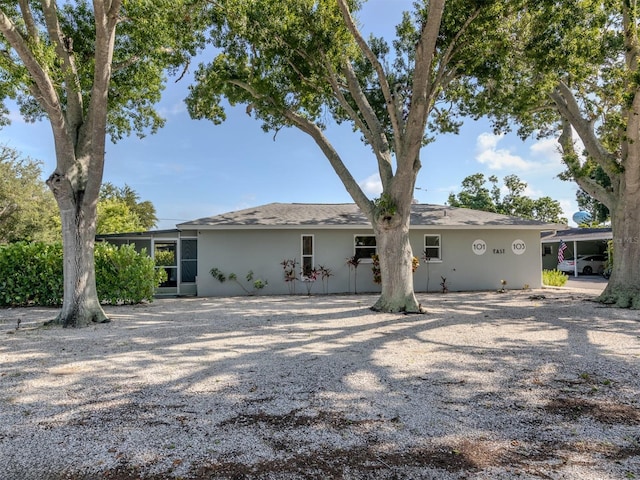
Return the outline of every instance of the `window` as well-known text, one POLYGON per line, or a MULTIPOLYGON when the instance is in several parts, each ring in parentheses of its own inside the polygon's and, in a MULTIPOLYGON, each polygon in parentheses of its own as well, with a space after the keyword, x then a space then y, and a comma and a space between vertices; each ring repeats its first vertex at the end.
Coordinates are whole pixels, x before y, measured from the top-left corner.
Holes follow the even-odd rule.
POLYGON ((377 253, 376 243, 376 239, 374 235, 362 235, 358 236, 355 236, 354 243, 354 254, 356 258, 361 259, 371 260, 371 257, 377 253))
POLYGON ((167 274, 167 280, 160 285, 160 287, 177 287, 177 273, 176 250, 176 241, 157 241, 154 245, 154 256, 156 269, 164 269, 167 274))
POLYGON ((314 239, 313 235, 302 235, 301 240, 301 248, 302 270, 302 274, 305 276, 310 275, 309 274, 314 267, 314 239))
POLYGON ((181 239, 181 282, 189 283, 193 283, 196 281, 197 269, 197 239, 181 239))
POLYGON ((427 261, 442 261, 441 250, 441 236, 438 234, 434 234, 432 235, 425 235, 424 252, 424 256, 428 259, 427 261))
POLYGON ((549 255, 553 254, 553 246, 548 244, 544 244, 543 247, 543 255, 549 255))

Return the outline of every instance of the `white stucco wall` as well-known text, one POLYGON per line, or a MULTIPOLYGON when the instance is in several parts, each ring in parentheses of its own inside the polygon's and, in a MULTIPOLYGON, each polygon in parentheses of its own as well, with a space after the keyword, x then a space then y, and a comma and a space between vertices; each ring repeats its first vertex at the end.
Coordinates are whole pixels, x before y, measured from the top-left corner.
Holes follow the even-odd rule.
MULTIPOLYGON (((235 282, 220 283, 209 274, 210 268, 216 267, 226 274, 234 272, 247 288, 252 288, 244 279, 249 270, 254 271, 254 277, 269 281, 268 286, 257 293, 262 295, 289 294, 289 285, 285 282, 281 262, 285 259, 301 260, 301 235, 314 235, 314 266, 322 265, 331 269, 334 275, 329 279, 329 293, 354 292, 354 274, 346 264, 346 259, 354 254, 354 235, 367 235, 373 232, 362 230, 325 230, 315 231, 306 229, 256 230, 215 230, 198 232, 198 296, 224 296, 245 294, 235 282)), ((415 292, 427 291, 427 282, 430 291, 440 291, 441 276, 446 277, 449 291, 492 290, 500 289, 500 281, 505 279, 509 289, 520 289, 527 285, 533 288, 541 287, 541 250, 538 230, 508 230, 416 230, 411 233, 412 247, 421 264, 414 276, 415 292), (427 267, 422 259, 425 233, 441 234, 442 262, 433 262, 427 267), (483 255, 474 255, 472 247, 475 240, 483 240, 487 249, 483 255), (511 246, 518 239, 527 247, 522 255, 516 255, 511 246)), ((372 282, 371 263, 361 263, 357 272, 357 289, 359 293, 380 291, 380 287, 372 282)), ((321 294, 324 288, 318 280, 312 287, 312 294, 321 294)), ((296 293, 306 293, 305 284, 296 281, 296 293)))
POLYGON ((501 288, 501 280, 506 280, 506 289, 522 289, 526 284, 531 288, 541 288, 541 248, 539 238, 539 232, 530 230, 445 230, 427 232, 440 234, 442 246, 442 262, 430 262, 428 267, 422 257, 425 232, 413 232, 411 236, 412 247, 416 256, 420 259, 420 266, 414 275, 414 287, 417 292, 427 290, 427 276, 429 291, 440 291, 441 276, 445 278, 449 291, 494 290, 501 288), (483 240, 485 248, 477 247, 478 253, 484 251, 483 255, 476 255, 472 246, 479 240, 483 240), (524 245, 524 253, 516 254, 514 250, 521 253, 524 245))
MULTIPOLYGON (((301 235, 314 235, 314 254, 315 266, 323 265, 333 271, 328 283, 330 293, 341 293, 353 291, 354 279, 346 264, 346 259, 353 255, 354 231, 319 231, 297 230, 279 230, 203 231, 198 236, 198 295, 206 296, 225 295, 235 295, 244 293, 238 285, 228 280, 221 284, 208 273, 213 266, 227 274, 234 272, 242 283, 249 288, 244 278, 249 270, 254 271, 254 278, 266 279, 270 284, 258 294, 289 294, 289 286, 284 280, 284 272, 281 262, 286 259, 301 260, 301 235)), ((358 269, 358 292, 379 291, 379 287, 373 283, 370 264, 362 264, 358 269)), ((312 288, 312 293, 322 293, 323 289, 320 280, 312 288)), ((296 293, 306 293, 306 288, 301 282, 296 282, 296 293)), ((296 269, 299 277, 300 264, 296 269)), ((371 232, 359 232, 366 235, 371 232)))

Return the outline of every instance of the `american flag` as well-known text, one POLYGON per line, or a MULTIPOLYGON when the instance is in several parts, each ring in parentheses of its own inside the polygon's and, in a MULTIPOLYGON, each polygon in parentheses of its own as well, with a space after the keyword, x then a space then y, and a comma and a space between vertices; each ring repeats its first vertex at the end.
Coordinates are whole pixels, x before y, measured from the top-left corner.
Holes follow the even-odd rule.
POLYGON ((561 239, 558 251, 558 262, 563 262, 564 260, 564 251, 567 247, 567 244, 562 240, 561 239))

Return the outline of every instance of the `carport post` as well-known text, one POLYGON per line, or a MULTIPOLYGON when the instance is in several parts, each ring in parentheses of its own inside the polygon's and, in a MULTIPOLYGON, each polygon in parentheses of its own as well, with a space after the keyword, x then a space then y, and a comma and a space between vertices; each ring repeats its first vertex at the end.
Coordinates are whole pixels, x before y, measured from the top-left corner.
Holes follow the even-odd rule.
POLYGON ((574 261, 574 276, 578 278, 578 260, 577 243, 577 239, 573 241, 574 261))

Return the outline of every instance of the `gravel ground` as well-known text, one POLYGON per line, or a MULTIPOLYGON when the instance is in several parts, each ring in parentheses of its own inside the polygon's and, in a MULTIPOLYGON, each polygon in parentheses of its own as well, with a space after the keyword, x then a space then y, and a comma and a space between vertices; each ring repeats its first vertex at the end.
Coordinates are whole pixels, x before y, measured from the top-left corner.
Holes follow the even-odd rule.
POLYGON ((165 299, 138 306, 106 307, 113 322, 79 330, 41 327, 57 311, 43 308, 0 309, 0 480, 267 479, 640 479, 640 312, 608 308, 589 300, 595 293, 577 289, 546 289, 533 291, 484 292, 418 295, 428 312, 423 315, 375 314, 368 309, 376 296, 303 296, 165 299))

